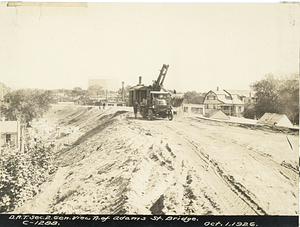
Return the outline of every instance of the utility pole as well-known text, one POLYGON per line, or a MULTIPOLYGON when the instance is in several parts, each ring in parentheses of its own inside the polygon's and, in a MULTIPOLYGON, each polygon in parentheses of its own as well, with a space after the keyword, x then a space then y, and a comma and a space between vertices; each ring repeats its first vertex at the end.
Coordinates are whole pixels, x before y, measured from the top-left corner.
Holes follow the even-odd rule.
POLYGON ((25 139, 24 132, 25 134, 25 128, 26 124, 22 123, 24 124, 21 124, 21 153, 24 153, 24 149, 25 139))

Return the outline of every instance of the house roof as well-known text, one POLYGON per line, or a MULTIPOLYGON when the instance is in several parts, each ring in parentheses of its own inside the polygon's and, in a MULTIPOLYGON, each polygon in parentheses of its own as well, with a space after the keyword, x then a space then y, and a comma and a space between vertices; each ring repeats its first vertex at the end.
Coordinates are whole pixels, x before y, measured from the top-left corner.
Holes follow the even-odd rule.
POLYGON ((18 131, 18 122, 16 121, 0 121, 0 132, 1 134, 10 133, 17 133, 18 131))
POLYGON ((232 102, 234 104, 239 104, 243 105, 245 103, 239 99, 235 97, 233 97, 232 102))
POLYGON ((213 92, 217 95, 228 95, 228 93, 227 93, 223 90, 213 90, 215 91, 211 90, 213 92))
POLYGON ((285 114, 268 113, 266 113, 256 122, 259 124, 268 124, 273 125, 275 123, 277 124, 282 118, 286 116, 285 114))
POLYGON ((224 97, 217 96, 218 100, 226 104, 233 104, 233 101, 231 99, 227 99, 224 97))
MULTIPOLYGON (((228 92, 229 90, 227 90, 227 92, 224 88, 224 90, 220 90, 216 91, 211 90, 208 92, 207 93, 204 98, 206 97, 209 92, 212 92, 216 94, 217 95, 217 99, 225 104, 232 104, 239 105, 237 104, 244 105, 244 102, 239 99, 230 95, 232 94, 228 92), (230 98, 231 99, 227 99, 226 96, 229 96, 230 98)), ((243 91, 241 90, 230 90, 231 91, 243 91)))
POLYGON ((224 103, 232 104, 232 100, 231 99, 227 99, 224 97, 228 96, 228 93, 224 92, 226 91, 220 90, 211 90, 205 94, 204 99, 205 99, 207 95, 211 92, 212 92, 217 95, 218 100, 224 103))
POLYGON ((87 100, 88 98, 81 95, 82 96, 78 96, 74 97, 73 101, 74 99, 74 101, 83 100, 87 100))
POLYGON ((209 118, 214 118, 214 115, 219 114, 218 118, 227 119, 227 120, 230 119, 222 110, 218 109, 211 111, 208 115, 209 118))
POLYGON ((207 114, 207 118, 208 116, 209 118, 219 111, 220 111, 222 110, 216 109, 207 114))
POLYGON ((252 97, 255 93, 254 91, 250 90, 229 90, 225 89, 227 90, 224 89, 224 92, 225 90, 228 94, 233 95, 237 95, 241 96, 250 97, 249 93, 250 94, 251 94, 252 97))

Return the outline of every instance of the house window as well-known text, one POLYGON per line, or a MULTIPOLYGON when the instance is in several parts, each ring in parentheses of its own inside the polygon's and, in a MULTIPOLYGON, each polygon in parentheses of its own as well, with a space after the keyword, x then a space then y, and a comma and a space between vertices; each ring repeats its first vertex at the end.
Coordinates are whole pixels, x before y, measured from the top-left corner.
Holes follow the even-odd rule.
POLYGON ((215 100, 216 97, 213 95, 208 95, 207 98, 209 100, 215 100))
POLYGON ((11 141, 11 134, 6 134, 6 143, 12 142, 11 141))

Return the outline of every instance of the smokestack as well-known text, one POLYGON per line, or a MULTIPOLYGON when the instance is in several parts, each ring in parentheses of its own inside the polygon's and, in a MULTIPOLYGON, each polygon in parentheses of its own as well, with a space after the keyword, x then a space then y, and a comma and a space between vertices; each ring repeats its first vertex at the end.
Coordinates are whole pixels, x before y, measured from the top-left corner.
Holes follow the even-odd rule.
POLYGON ((124 102, 125 97, 124 90, 124 82, 122 82, 122 101, 124 102))
POLYGON ((139 83, 141 86, 142 82, 142 76, 139 76, 139 83))

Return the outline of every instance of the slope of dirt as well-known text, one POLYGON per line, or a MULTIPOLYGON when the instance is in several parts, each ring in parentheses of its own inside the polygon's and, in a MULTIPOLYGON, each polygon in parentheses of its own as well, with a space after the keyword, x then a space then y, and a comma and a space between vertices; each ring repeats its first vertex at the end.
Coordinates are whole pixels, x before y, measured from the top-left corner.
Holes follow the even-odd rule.
POLYGON ((38 126, 39 132, 46 136, 56 144, 58 170, 51 181, 44 184, 41 193, 23 206, 15 210, 14 213, 69 214, 150 214, 237 215, 298 215, 298 209, 298 136, 279 132, 256 130, 192 118, 176 118, 172 121, 164 120, 149 121, 141 118, 134 120, 133 113, 125 109, 112 109, 104 111, 96 108, 76 107, 63 107, 53 106, 43 120, 35 123, 34 127, 38 126))

